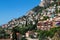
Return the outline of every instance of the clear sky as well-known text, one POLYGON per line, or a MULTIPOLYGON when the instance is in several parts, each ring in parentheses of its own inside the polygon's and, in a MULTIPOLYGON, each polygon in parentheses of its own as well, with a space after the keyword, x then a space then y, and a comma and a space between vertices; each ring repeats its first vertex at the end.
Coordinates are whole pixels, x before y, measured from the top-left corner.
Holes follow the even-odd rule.
POLYGON ((28 11, 36 6, 40 3, 40 0, 0 0, 0 25, 5 24, 9 21, 14 18, 17 18, 26 14, 27 11, 28 13, 28 11))

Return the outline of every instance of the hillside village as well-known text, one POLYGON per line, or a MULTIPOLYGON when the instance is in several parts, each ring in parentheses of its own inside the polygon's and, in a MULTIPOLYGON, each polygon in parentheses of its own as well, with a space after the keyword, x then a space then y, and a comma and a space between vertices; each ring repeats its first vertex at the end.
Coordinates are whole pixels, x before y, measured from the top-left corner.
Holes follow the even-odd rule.
MULTIPOLYGON (((36 30, 49 31, 51 29, 56 27, 60 27, 60 0, 44 0, 40 2, 40 4, 34 8, 32 9, 25 15, 16 19, 13 19, 6 24, 2 25, 2 28, 6 30, 6 32, 8 32, 10 34, 14 33, 10 31, 13 29, 13 28, 20 27, 20 28, 26 28, 27 29, 26 32, 25 31, 23 31, 23 35, 20 33, 17 30, 16 33, 17 35, 20 35, 21 38, 22 36, 26 36, 27 39, 29 40, 40 40, 38 39, 38 36, 37 37, 38 33, 36 32, 36 30), (31 38, 29 38, 30 37, 30 35, 33 35, 34 37, 31 39, 31 38), (24 32, 26 33, 24 34, 24 32), (27 28, 28 28, 28 29, 27 28), (7 30, 6 29, 7 29, 7 30), (22 35, 22 36, 21 36, 22 35)), ((45 39, 41 39, 41 40, 50 40, 51 39, 52 40, 51 38, 50 39, 49 38, 47 39, 45 38, 45 39)), ((19 36, 17 36, 18 40, 19 40, 19 36)), ((53 36, 53 39, 55 40, 53 36)), ((23 29, 22 29, 23 30, 23 29)), ((25 29, 24 29, 25 30, 25 29)), ((15 32, 15 31, 14 31, 15 32)), ((20 31, 21 32, 21 31, 20 31)), ((57 39, 56 40, 57 40, 57 39)), ((60 40, 60 39, 59 40, 60 40)))

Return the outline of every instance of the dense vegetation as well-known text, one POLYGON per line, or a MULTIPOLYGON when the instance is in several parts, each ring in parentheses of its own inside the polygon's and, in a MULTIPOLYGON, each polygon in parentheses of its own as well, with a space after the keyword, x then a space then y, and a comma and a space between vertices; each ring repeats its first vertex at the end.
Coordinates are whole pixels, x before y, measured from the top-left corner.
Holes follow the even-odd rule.
POLYGON ((10 34, 6 33, 5 29, 4 29, 0 27, 0 38, 10 38, 10 34))
MULTIPOLYGON (((54 27, 56 28, 51 28, 51 30, 46 30, 44 31, 40 30, 36 30, 34 31, 38 33, 38 36, 39 40, 43 40, 43 38, 46 39, 49 37, 52 38, 55 34, 55 33, 59 31, 60 33, 60 27, 54 27)), ((24 28, 16 27, 14 29, 13 27, 13 32, 18 32, 23 35, 25 35, 26 32, 30 30, 31 29, 27 30, 29 29, 25 27, 26 28, 22 27, 24 28)), ((31 24, 30 27, 32 27, 31 24)))

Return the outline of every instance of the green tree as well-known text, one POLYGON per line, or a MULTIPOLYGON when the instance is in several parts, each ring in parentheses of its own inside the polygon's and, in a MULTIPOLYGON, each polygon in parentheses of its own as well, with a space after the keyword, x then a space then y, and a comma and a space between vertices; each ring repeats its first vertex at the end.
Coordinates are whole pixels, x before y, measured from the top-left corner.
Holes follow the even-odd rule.
POLYGON ((44 16, 43 19, 44 20, 50 19, 49 18, 48 16, 44 16))

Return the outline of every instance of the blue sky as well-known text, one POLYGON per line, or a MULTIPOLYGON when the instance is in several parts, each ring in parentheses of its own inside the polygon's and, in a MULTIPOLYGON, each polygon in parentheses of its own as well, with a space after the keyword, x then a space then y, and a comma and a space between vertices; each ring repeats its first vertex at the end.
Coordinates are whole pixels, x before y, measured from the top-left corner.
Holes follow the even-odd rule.
POLYGON ((17 18, 26 14, 27 11, 28 13, 28 11, 36 6, 40 3, 40 0, 0 0, 0 25, 5 24, 9 21, 14 18, 17 18))

